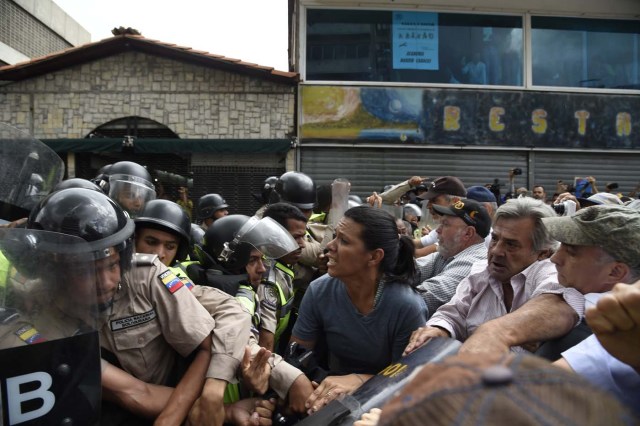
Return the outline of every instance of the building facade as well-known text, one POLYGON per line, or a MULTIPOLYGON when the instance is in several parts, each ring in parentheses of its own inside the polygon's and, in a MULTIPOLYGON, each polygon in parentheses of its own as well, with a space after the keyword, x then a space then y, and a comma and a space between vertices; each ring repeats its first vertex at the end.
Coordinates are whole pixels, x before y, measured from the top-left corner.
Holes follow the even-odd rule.
POLYGON ((167 198, 177 200, 177 188, 192 179, 191 198, 195 201, 199 196, 212 192, 222 193, 235 213, 252 213, 259 207, 250 194, 257 191, 266 177, 283 173, 286 168, 286 157, 295 128, 294 121, 297 75, 156 41, 133 35, 121 35, 25 63, 0 68, 0 120, 32 134, 49 145, 65 159, 68 177, 92 178, 101 166, 122 160, 135 161, 146 166, 161 185, 167 198))
POLYGON ((523 174, 515 179, 516 186, 544 185, 551 194, 559 180, 572 184, 579 178, 595 175, 601 188, 608 182, 616 181, 622 194, 633 191, 640 182, 640 45, 640 2, 629 0, 569 0, 541 5, 522 0, 436 0, 395 2, 372 0, 365 3, 328 0, 299 0, 290 2, 290 61, 292 69, 300 73, 297 166, 323 183, 339 176, 350 179, 353 191, 362 196, 413 175, 427 176, 458 175, 467 185, 488 184, 497 179, 504 185, 510 168, 522 168, 523 174))
POLYGON ((89 32, 81 26, 61 9, 57 4, 50 0, 0 0, 0 65, 14 64, 62 50, 71 47, 90 42, 91 38, 89 32))

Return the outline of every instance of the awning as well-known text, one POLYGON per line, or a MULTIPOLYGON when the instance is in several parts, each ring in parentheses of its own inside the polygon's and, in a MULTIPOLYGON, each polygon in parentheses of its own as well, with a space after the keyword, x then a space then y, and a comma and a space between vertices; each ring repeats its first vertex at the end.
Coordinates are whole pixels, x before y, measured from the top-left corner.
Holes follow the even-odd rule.
MULTIPOLYGON (((133 143, 133 151, 139 153, 150 153, 157 154, 181 152, 186 153, 285 153, 291 148, 291 141, 287 139, 159 139, 150 138, 146 139, 136 139, 133 143)), ((42 139, 44 143, 57 153, 76 152, 119 152, 123 150, 123 138, 83 138, 81 139, 42 139)))

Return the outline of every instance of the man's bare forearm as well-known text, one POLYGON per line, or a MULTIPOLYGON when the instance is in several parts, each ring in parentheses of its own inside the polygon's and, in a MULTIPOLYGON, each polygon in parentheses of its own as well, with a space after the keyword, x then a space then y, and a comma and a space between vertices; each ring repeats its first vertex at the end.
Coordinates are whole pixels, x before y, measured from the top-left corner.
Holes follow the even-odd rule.
POLYGON ((182 424, 192 406, 201 393, 205 382, 206 374, 211 358, 211 336, 208 336, 197 349, 196 356, 176 387, 171 397, 156 422, 158 424, 182 424))
POLYGON ((532 299, 516 310, 508 314, 485 323, 478 328, 467 340, 461 349, 465 351, 480 351, 507 350, 511 347, 532 343, 536 343, 560 337, 572 330, 578 320, 578 316, 572 307, 565 302, 561 295, 551 294, 542 294, 532 299))

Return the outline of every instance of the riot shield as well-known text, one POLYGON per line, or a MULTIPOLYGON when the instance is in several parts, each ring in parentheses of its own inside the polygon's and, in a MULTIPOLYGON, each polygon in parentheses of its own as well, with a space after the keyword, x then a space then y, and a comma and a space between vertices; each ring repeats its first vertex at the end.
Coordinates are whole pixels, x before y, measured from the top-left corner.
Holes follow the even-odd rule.
POLYGON ((0 123, 0 224, 27 217, 30 210, 56 186, 62 179, 64 172, 64 163, 56 153, 41 142, 25 133, 5 124, 0 123))
POLYGON ((101 300, 112 297, 111 290, 97 277, 93 257, 86 242, 77 237, 37 230, 0 228, 0 250, 3 259, 0 280, 0 377, 1 425, 43 425, 60 424, 93 425, 99 422, 101 392, 100 377, 100 349, 98 336, 96 308, 101 300))
POLYGON ((351 425, 365 413, 374 408, 380 408, 411 380, 423 366, 428 363, 438 361, 450 355, 457 353, 461 343, 454 339, 444 338, 433 338, 420 348, 387 367, 369 380, 354 393, 333 401, 316 413, 297 423, 297 425, 310 426, 344 426, 351 425))

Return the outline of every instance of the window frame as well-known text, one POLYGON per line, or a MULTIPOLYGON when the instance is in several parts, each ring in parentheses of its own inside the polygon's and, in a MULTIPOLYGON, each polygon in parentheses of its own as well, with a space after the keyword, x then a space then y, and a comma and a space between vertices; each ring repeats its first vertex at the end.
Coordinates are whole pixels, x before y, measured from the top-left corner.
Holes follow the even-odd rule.
POLYGON ((535 13, 514 11, 513 12, 503 11, 498 12, 471 10, 456 10, 433 7, 400 8, 376 7, 359 8, 354 5, 350 6, 343 6, 333 5, 329 6, 308 4, 301 6, 298 43, 300 47, 298 54, 299 72, 302 86, 306 83, 315 85, 354 86, 422 87, 430 87, 466 89, 501 90, 582 93, 640 94, 640 89, 627 89, 557 86, 549 86, 533 85, 532 17, 572 18, 583 19, 600 19, 615 20, 640 21, 629 17, 611 16, 590 16, 564 15, 540 12, 535 13), (307 80, 307 11, 320 9, 332 10, 364 10, 393 12, 398 11, 429 12, 455 14, 465 14, 521 17, 523 25, 522 67, 523 73, 521 86, 505 85, 487 85, 442 83, 373 81, 307 80))

